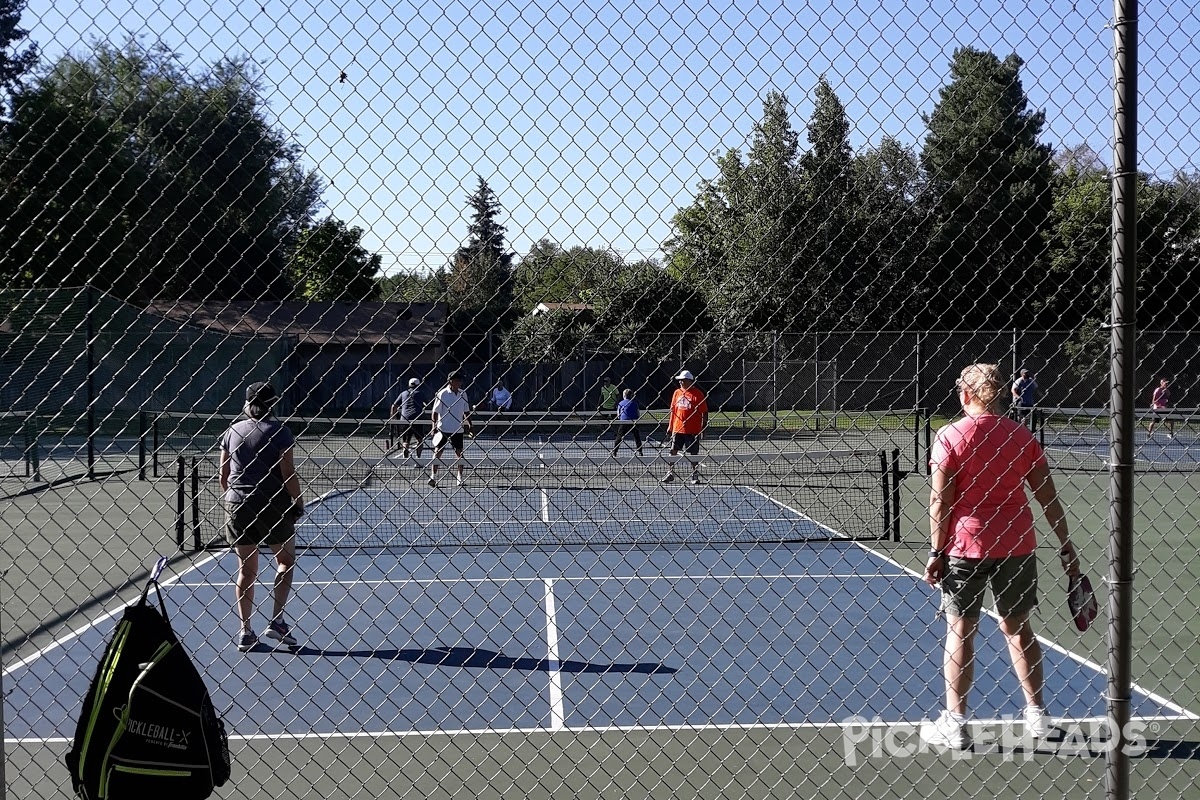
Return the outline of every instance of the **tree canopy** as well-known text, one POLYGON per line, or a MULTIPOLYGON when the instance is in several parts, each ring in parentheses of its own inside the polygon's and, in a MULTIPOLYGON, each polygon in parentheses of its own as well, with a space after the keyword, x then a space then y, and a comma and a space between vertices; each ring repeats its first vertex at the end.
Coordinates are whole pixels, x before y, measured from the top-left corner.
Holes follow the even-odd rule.
POLYGON ((171 51, 130 42, 120 48, 102 44, 88 57, 64 56, 40 71, 29 87, 15 92, 13 120, 5 131, 0 169, 0 213, 6 221, 0 231, 0 276, 16 285, 91 283, 131 302, 165 299, 289 299, 293 290, 287 274, 287 253, 318 207, 322 182, 300 165, 300 148, 271 126, 259 98, 264 94, 248 62, 229 59, 198 75, 184 71, 171 51))

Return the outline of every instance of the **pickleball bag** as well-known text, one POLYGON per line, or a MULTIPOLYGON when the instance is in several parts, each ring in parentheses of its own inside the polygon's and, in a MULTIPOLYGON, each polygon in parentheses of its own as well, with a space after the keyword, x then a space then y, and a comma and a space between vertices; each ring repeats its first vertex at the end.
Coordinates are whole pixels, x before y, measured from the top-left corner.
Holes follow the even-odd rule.
POLYGON ((202 678, 170 626, 157 581, 163 560, 137 603, 128 607, 103 655, 84 700, 72 748, 65 758, 76 794, 85 800, 122 800, 156 796, 170 800, 203 800, 231 777, 227 735, 202 678), (148 602, 148 592, 153 585, 158 601, 158 608, 148 602))

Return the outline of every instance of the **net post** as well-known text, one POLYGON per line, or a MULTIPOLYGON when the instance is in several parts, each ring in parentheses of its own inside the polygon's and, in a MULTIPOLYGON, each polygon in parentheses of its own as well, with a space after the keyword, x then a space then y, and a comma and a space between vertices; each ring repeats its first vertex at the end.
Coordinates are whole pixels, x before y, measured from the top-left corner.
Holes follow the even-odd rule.
POLYGON ((927 477, 931 475, 930 459, 932 443, 932 415, 928 408, 923 409, 924 423, 924 452, 925 456, 922 461, 925 467, 925 474, 927 477))
POLYGON ((146 481, 146 437, 147 433, 146 414, 145 410, 139 410, 138 415, 138 481, 146 481))
POLYGON ((901 542, 900 529, 900 483, 903 477, 900 467, 900 448, 894 448, 892 452, 891 473, 891 493, 892 513, 891 517, 892 527, 892 542, 901 542))
POLYGON ((913 430, 913 439, 914 471, 919 470, 919 466, 921 462, 920 453, 920 434, 922 427, 923 409, 917 406, 914 410, 915 416, 913 430))
POLYGON ((30 440, 28 454, 28 467, 33 481, 40 482, 42 479, 40 468, 39 439, 35 415, 31 415, 30 420, 32 424, 29 431, 30 440))
POLYGON ((882 492, 883 510, 883 529, 877 538, 882 541, 888 540, 892 526, 891 516, 892 510, 890 497, 888 473, 887 454, 885 450, 879 450, 878 454, 880 463, 880 479, 882 492))
POLYGON ((199 476, 197 457, 193 456, 191 460, 191 488, 192 496, 191 507, 193 531, 193 538, 195 550, 198 551, 202 549, 200 525, 199 476))
POLYGON ((95 479, 96 475, 95 466, 95 442, 97 431, 95 412, 96 400, 94 382, 95 365, 94 352, 93 306, 94 302, 91 284, 88 282, 86 292, 86 307, 85 314, 86 336, 86 390, 87 394, 86 421, 86 444, 87 476, 89 480, 95 479))
POLYGON ((37 440, 33 424, 34 418, 32 414, 22 421, 24 426, 22 430, 23 434, 24 449, 23 454, 25 477, 31 477, 33 466, 33 452, 36 447, 37 440))
POLYGON ((159 457, 160 442, 159 417, 156 413, 151 420, 152 444, 151 453, 152 471, 152 475, 155 479, 159 477, 159 457))
POLYGON ((176 539, 179 551, 185 551, 185 460, 183 456, 178 456, 176 464, 176 539))

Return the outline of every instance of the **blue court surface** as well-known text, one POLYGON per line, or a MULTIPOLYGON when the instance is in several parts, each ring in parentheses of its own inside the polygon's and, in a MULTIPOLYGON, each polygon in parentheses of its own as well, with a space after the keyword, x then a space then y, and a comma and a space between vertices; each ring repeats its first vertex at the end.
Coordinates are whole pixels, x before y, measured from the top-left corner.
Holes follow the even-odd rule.
MULTIPOLYGON (((936 713, 942 702, 941 648, 944 623, 935 619, 936 593, 900 566, 858 544, 806 544, 752 547, 471 551, 302 551, 288 616, 302 641, 296 653, 261 646, 243 655, 231 645, 237 624, 231 609, 234 560, 230 553, 202 556, 163 587, 169 618, 206 679, 219 712, 234 736, 341 736, 472 731, 534 731, 674 726, 744 725, 797 726, 846 724, 853 718, 913 724, 936 713)), ((5 673, 7 735, 16 741, 73 737, 79 706, 121 610, 117 609, 5 673)), ((1105 678, 1097 667, 1067 653, 1075 632, 1042 626, 1050 714, 1058 718, 1084 720, 1104 717, 1105 678)), ((980 635, 971 712, 980 721, 1019 716, 1023 700, 994 620, 985 617, 980 635)), ((1134 717, 1164 719, 1192 716, 1169 701, 1138 690, 1133 708, 1134 717)), ((264 557, 256 599, 258 609, 269 608, 271 560, 264 557)), ((1044 589, 1044 603, 1057 600, 1056 588, 1044 589)))

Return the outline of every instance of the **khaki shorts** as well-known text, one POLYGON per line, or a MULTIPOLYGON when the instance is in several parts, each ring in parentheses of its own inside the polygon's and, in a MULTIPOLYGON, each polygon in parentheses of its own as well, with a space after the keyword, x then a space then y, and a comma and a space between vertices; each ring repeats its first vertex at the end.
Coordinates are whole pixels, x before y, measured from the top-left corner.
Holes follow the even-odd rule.
POLYGON ((990 587, 995 601, 996 612, 1002 617, 1012 617, 1027 613, 1037 606, 1037 555, 1032 554, 993 559, 970 559, 950 558, 947 571, 941 583, 943 593, 942 610, 949 615, 977 620, 982 610, 985 589, 990 587))
POLYGON ((280 545, 285 543, 295 535, 295 517, 293 511, 293 503, 285 496, 273 498, 265 507, 259 502, 226 503, 226 524, 225 537, 230 546, 245 545, 280 545))

